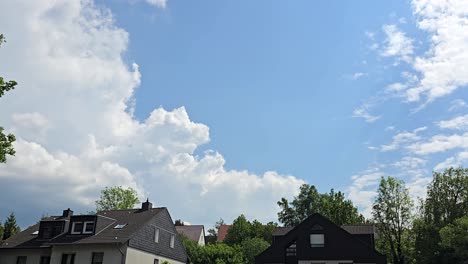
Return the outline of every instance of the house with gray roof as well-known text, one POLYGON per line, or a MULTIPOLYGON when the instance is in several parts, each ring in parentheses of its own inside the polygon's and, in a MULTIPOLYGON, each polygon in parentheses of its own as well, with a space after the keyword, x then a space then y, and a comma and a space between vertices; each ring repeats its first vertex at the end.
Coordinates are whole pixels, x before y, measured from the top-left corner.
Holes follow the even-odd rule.
POLYGON ((186 237, 191 240, 196 242, 198 245, 203 246, 205 245, 205 235, 204 226, 202 225, 184 225, 182 226, 176 226, 176 229, 179 234, 186 237))
POLYGON ((167 261, 172 264, 178 264, 187 263, 187 254, 166 207, 152 208, 151 202, 147 201, 138 209, 102 211, 91 215, 74 215, 70 209, 64 210, 62 216, 54 216, 46 218, 16 235, 2 242, 0 246, 0 264, 150 264, 157 264, 167 261))

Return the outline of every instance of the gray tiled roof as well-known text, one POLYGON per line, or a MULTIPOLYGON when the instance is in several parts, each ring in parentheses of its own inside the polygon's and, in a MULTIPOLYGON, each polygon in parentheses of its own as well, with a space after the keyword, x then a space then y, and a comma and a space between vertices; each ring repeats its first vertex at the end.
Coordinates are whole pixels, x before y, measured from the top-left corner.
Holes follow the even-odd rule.
POLYGON ((183 235, 192 240, 196 242, 198 242, 201 235, 204 236, 204 226, 202 225, 186 225, 182 226, 176 226, 176 229, 178 233, 183 235))
MULTIPOLYGON (((374 234, 376 231, 375 226, 370 224, 360 224, 358 225, 341 225, 341 228, 345 230, 349 233, 356 235, 361 234, 374 234)), ((275 236, 281 236, 285 235, 294 228, 292 227, 278 227, 273 230, 272 235, 275 236)))
MULTIPOLYGON (((91 244, 114 243, 123 243, 129 240, 136 231, 137 231, 155 216, 166 208, 154 208, 144 211, 139 209, 119 210, 105 211, 97 213, 96 229, 94 235, 73 235, 65 233, 49 240, 38 240, 36 235, 32 235, 32 233, 39 230, 39 222, 18 234, 4 241, 0 248, 34 248, 47 246, 57 244, 91 244), (127 224, 123 229, 113 229, 118 224, 127 224)), ((51 217, 46 220, 52 220, 57 219, 60 217, 51 217)))

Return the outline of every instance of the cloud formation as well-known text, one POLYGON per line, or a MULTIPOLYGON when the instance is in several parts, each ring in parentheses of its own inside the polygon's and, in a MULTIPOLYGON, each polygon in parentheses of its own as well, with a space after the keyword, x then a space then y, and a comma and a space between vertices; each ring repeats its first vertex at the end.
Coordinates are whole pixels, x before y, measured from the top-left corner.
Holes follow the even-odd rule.
MULTIPOLYGON (((295 177, 270 171, 257 175, 244 170, 226 170, 224 157, 216 151, 208 151, 201 155, 195 155, 196 148, 210 141, 209 128, 205 125, 191 121, 186 109, 182 107, 169 111, 162 108, 155 108, 145 120, 137 120, 130 110, 133 93, 140 83, 139 66, 135 63, 128 65, 121 59, 129 43, 129 34, 117 26, 110 10, 98 7, 91 1, 56 1, 52 0, 28 1, 13 0, 2 3, 4 14, 0 18, 8 43, 0 49, 1 60, 8 62, 0 65, 2 74, 18 81, 18 88, 4 96, 0 105, 0 119, 7 130, 15 133, 18 139, 15 145, 18 154, 5 164, 0 164, 0 178, 3 190, 0 198, 0 212, 15 211, 23 224, 35 222, 42 213, 54 214, 67 207, 83 212, 94 209, 94 202, 99 196, 99 191, 106 186, 120 185, 137 189, 141 197, 150 197, 156 206, 167 206, 175 217, 195 223, 211 224, 222 216, 228 221, 242 213, 263 221, 276 219, 277 202, 282 196, 291 197, 303 181, 295 177)), ((150 1, 156 5, 165 6, 166 1, 150 1)))

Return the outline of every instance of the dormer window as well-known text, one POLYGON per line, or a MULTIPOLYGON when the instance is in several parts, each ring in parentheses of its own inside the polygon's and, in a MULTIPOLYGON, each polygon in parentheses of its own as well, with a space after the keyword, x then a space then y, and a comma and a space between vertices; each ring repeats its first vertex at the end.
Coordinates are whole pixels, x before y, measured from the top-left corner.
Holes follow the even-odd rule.
POLYGON ((72 225, 71 234, 92 234, 94 231, 95 223, 92 221, 88 221, 84 222, 73 222, 72 225))
POLYGON ((92 234, 94 231, 94 227, 95 223, 91 221, 87 222, 84 222, 84 226, 83 233, 86 234, 92 234))
POLYGON ((81 234, 83 229, 83 222, 73 222, 72 227, 71 235, 72 234, 81 234))

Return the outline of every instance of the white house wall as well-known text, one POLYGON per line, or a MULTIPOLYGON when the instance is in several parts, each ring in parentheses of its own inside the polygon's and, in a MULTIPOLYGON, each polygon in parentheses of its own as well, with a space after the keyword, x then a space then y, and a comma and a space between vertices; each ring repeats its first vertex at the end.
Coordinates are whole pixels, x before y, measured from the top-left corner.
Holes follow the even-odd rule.
POLYGON ((50 250, 48 249, 13 249, 11 250, 4 249, 0 250, 0 264, 16 264, 17 262, 17 257, 20 256, 26 256, 27 260, 26 264, 36 264, 40 263, 40 260, 41 256, 49 256, 50 254, 50 250))
POLYGON ((103 263, 122 264, 122 253, 125 253, 126 246, 120 246, 121 253, 118 245, 84 245, 72 245, 54 246, 52 251, 50 264, 61 264, 61 259, 63 254, 75 254, 74 264, 90 264, 92 259, 92 252, 100 252, 104 253, 103 263))
POLYGON ((153 264, 155 259, 158 259, 160 264, 164 261, 168 261, 171 264, 186 264, 183 262, 181 262, 170 259, 160 256, 156 255, 136 249, 129 247, 127 249, 126 260, 125 264, 153 264))

